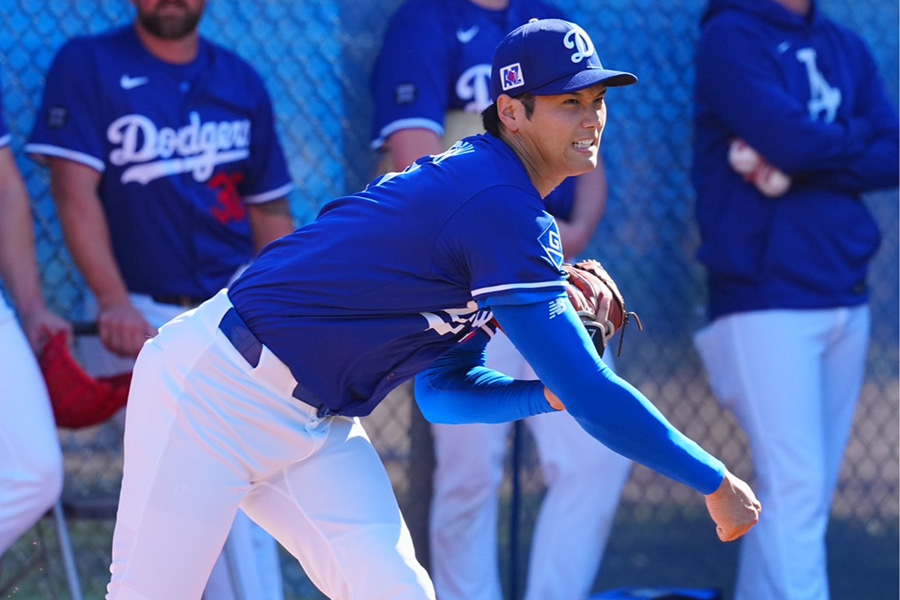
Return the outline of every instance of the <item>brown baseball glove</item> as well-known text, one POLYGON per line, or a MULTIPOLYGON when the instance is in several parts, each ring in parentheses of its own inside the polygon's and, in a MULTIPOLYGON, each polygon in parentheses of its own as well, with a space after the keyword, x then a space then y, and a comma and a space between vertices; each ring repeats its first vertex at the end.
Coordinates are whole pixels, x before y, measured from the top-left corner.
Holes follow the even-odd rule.
POLYGON ((59 332, 50 338, 44 347, 39 358, 39 362, 45 381, 56 421, 58 427, 75 429, 100 424, 108 419, 126 404, 131 377, 131 372, 109 377, 93 378, 86 373, 70 354, 65 332, 59 332))
POLYGON ((573 264, 566 263, 562 267, 567 274, 567 292, 569 299, 582 321, 599 355, 603 356, 607 344, 617 332, 622 331, 617 355, 621 353, 624 330, 632 317, 641 331, 642 325, 636 313, 627 311, 624 299, 615 282, 602 265, 597 260, 584 260, 573 264))

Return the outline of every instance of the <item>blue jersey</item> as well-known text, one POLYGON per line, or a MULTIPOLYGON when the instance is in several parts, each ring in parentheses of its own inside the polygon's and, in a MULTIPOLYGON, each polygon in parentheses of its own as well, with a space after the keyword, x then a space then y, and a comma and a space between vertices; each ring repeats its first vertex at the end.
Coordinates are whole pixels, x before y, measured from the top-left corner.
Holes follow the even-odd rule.
POLYGON ((154 295, 174 294, 205 298, 223 288, 238 267, 252 259, 254 251, 245 205, 283 198, 292 185, 275 132, 272 107, 263 83, 254 70, 236 55, 202 38, 196 60, 183 66, 157 60, 141 44, 132 25, 98 36, 73 39, 59 51, 48 73, 43 100, 27 150, 31 155, 60 157, 87 165, 103 174, 98 189, 108 222, 114 253, 129 291, 154 295))
POLYGON ((492 102, 489 89, 492 58, 496 47, 508 32, 525 23, 531 18, 563 18, 559 10, 539 0, 511 0, 508 9, 494 11, 479 7, 469 0, 407 0, 395 13, 385 35, 384 44, 373 71, 372 82, 375 101, 373 147, 378 149, 393 132, 412 127, 430 129, 442 138, 445 112, 456 109, 479 114, 492 102))
POLYGON ((491 319, 491 303, 528 303, 564 292, 561 246, 554 218, 548 214, 522 163, 504 142, 489 135, 468 137, 441 155, 424 157, 401 174, 390 174, 374 181, 365 191, 327 203, 315 221, 270 244, 231 288, 229 295, 238 313, 261 341, 289 366, 300 387, 294 395, 309 403, 343 415, 367 415, 389 391, 429 365, 436 358, 476 333, 491 319))
POLYGON ((898 185, 898 117, 870 51, 859 36, 827 18, 814 3, 809 18, 798 15, 771 0, 713 0, 705 17, 697 54, 696 104, 693 179, 697 195, 697 216, 702 238, 698 256, 709 272, 710 318, 732 313, 769 309, 811 309, 858 305, 868 301, 867 268, 881 237, 875 222, 859 195, 866 191, 898 185), (792 184, 785 196, 766 198, 730 168, 727 158, 729 142, 739 136, 769 161, 792 177, 792 184))

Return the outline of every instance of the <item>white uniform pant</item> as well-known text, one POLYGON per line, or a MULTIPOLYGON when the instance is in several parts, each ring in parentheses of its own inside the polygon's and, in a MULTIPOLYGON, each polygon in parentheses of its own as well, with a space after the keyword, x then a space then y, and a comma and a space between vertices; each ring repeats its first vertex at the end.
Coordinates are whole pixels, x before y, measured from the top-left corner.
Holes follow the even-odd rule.
MULTIPOLYGON (((565 411, 530 417, 524 421, 535 440, 547 489, 533 532, 525 595, 526 600, 583 600, 590 594, 613 522, 620 494, 631 468, 631 461, 611 451, 591 436, 565 411)), ((440 600, 502 600, 498 562, 498 502, 510 424, 500 424, 432 425, 436 463, 430 521, 431 571, 440 600)), ((533 371, 506 336, 499 332, 487 346, 487 366, 519 379, 538 379, 533 371)), ((612 367, 611 352, 607 352, 607 362, 612 367)))
POLYGON ((358 420, 341 417, 318 418, 315 409, 290 396, 296 384, 287 367, 264 347, 258 367, 252 368, 217 327, 231 304, 223 292, 200 307, 163 327, 157 337, 147 343, 137 360, 126 416, 124 477, 113 542, 112 573, 108 600, 198 599, 239 507, 277 539, 298 560, 315 585, 331 598, 362 600, 434 600, 434 592, 427 574, 415 559, 411 538, 403 521, 387 473, 358 420))
POLYGON ((0 299, 0 342, 0 556, 56 502, 63 486, 63 465, 56 427, 44 381, 29 343, 14 316, 5 310, 4 300, 0 299))
POLYGON ((831 504, 864 375, 870 328, 869 306, 823 310, 773 310, 736 314, 718 319, 696 334, 695 342, 705 364, 713 392, 724 406, 732 411, 748 436, 756 473, 755 489, 764 508, 758 525, 744 538, 739 564, 736 600, 825 600, 829 597, 825 537, 831 504))
MULTIPOLYGON (((284 596, 279 554, 276 541, 243 513, 239 511, 222 553, 215 565, 203 596, 205 600, 283 600, 284 596)), ((76 339, 80 362, 87 372, 95 377, 115 375, 133 370, 134 360, 117 356, 106 350, 97 336, 86 336, 76 339)), ((151 326, 158 328, 185 311, 183 307, 155 302, 151 297, 140 294, 130 294, 131 301, 151 326)), ((86 303, 86 314, 95 319, 97 307, 90 295, 86 303)))

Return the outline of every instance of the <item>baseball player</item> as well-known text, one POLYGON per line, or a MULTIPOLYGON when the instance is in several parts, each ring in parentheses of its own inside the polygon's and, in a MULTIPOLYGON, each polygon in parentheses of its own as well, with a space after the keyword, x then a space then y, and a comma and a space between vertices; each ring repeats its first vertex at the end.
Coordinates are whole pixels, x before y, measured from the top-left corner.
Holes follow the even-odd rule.
MULTIPOLYGON (((481 113, 491 102, 489 87, 493 51, 505 34, 531 17, 560 17, 559 9, 537 0, 410 0, 403 4, 391 20, 372 78, 375 106, 373 147, 384 155, 383 169, 401 170, 419 156, 441 153, 463 137, 482 132, 481 113)), ((591 591, 631 463, 590 436, 566 412, 534 416, 524 421, 535 440, 547 489, 534 529, 525 594, 527 600, 584 600, 591 591)), ((430 516, 431 572, 438 596, 445 600, 500 600, 502 593, 497 555, 497 511, 510 423, 498 424, 432 425, 436 466, 430 516)), ((583 252, 605 210, 607 186, 601 159, 596 170, 565 181, 543 200, 548 212, 555 217, 567 259, 583 252)), ((503 333, 498 331, 487 347, 487 366, 517 379, 537 379, 535 373, 503 333)), ((612 353, 603 357, 612 369, 612 353)))
POLYGON ((387 474, 360 423, 392 389, 417 375, 416 398, 428 420, 447 423, 503 422, 565 407, 597 440, 705 494, 722 540, 738 538, 758 520, 759 506, 750 488, 699 446, 672 427, 646 397, 606 368, 566 296, 557 226, 540 201, 566 178, 593 170, 606 115, 606 88, 635 82, 632 74, 604 69, 587 34, 579 26, 560 20, 539 20, 516 29, 497 47, 490 84, 497 101, 484 112, 489 134, 466 138, 445 153, 420 159, 406 171, 377 178, 364 191, 328 202, 313 222, 270 244, 228 290, 163 326, 138 356, 127 412, 124 477, 115 531, 108 599, 197 598, 239 506, 277 538, 297 558, 314 583, 330 598, 434 600, 431 580, 418 563, 387 474), (514 380, 482 365, 493 317, 527 358, 541 381, 514 380))
MULTIPOLYGON (((197 26, 206 5, 203 0, 133 0, 138 15, 133 24, 98 35, 71 40, 60 49, 48 73, 43 101, 26 151, 50 167, 53 194, 68 247, 92 294, 88 317, 97 319, 103 349, 82 347, 82 362, 92 375, 108 375, 129 370, 141 344, 165 322, 214 295, 266 243, 294 229, 285 196, 293 186, 276 136, 272 107, 263 83, 253 68, 235 54, 198 35, 197 26)), ((244 598, 281 598, 281 583, 275 542, 240 516, 227 549, 238 556, 233 560, 244 598)), ((216 590, 227 585, 214 576, 208 596, 223 597, 216 590)))
POLYGON ((827 17, 812 0, 711 0, 704 14, 696 61, 697 70, 693 177, 702 242, 697 255, 708 273, 710 321, 694 338, 718 400, 734 412, 750 443, 761 498, 767 506, 766 520, 742 545, 735 599, 827 600, 829 593, 825 536, 831 504, 865 371, 870 329, 868 266, 881 240, 877 225, 861 197, 864 192, 898 186, 898 110, 863 39, 827 17), (729 162, 729 145, 743 148, 741 161, 729 162), (747 148, 758 164, 747 170, 747 148))
POLYGON ((0 292, 0 429, 0 556, 53 505, 61 491, 63 483, 62 457, 48 395, 35 356, 48 336, 60 332, 70 333, 70 325, 46 308, 39 277, 34 245, 33 226, 27 193, 10 148, 11 134, 0 113, 0 281, 0 290, 5 290, 15 305, 22 326, 0 292))

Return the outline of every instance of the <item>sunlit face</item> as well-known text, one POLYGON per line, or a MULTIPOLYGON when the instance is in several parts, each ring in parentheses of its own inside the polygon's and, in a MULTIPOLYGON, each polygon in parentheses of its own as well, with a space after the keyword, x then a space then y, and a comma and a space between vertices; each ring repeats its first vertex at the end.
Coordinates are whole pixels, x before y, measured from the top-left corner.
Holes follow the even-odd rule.
POLYGON ((589 172, 597 166, 600 141, 607 117, 605 98, 607 87, 601 83, 572 93, 535 97, 534 110, 529 120, 519 121, 518 133, 529 151, 534 169, 544 177, 553 178, 573 176, 589 172))
POLYGON ((155 37, 168 40, 177 40, 182 39, 193 33, 196 29, 205 8, 206 0, 131 0, 137 9, 138 20, 142 27, 155 37))

